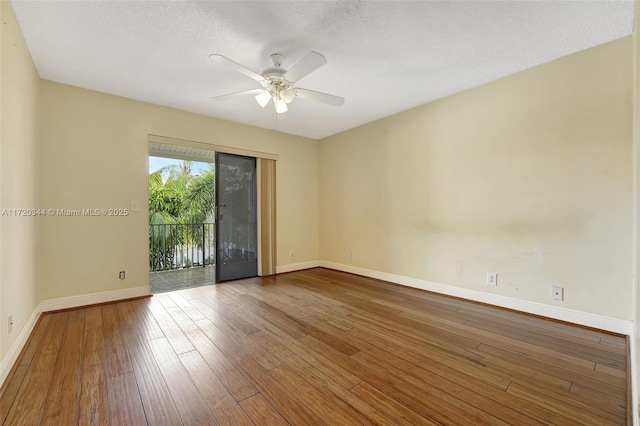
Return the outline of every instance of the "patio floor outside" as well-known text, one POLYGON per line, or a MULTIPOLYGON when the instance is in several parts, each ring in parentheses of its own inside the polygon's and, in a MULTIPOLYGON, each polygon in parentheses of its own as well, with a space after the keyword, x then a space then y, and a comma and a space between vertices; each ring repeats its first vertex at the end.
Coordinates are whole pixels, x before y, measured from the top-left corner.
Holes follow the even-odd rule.
POLYGON ((150 272, 150 285, 152 294, 160 293, 208 285, 215 284, 215 265, 204 267, 195 267, 175 270, 150 272))

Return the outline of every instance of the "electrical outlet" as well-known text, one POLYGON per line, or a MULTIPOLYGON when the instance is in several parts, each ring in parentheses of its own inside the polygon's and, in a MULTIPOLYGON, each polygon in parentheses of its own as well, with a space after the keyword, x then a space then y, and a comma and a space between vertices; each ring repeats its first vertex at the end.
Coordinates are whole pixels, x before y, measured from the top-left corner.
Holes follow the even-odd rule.
POLYGON ((291 251, 290 254, 290 259, 294 259, 295 257, 295 252, 291 251))
POLYGON ((488 272, 487 275, 486 280, 486 284, 490 286, 497 286, 497 273, 493 272, 488 272))
POLYGON ((13 319, 12 315, 9 315, 8 318, 8 334, 11 334, 13 327, 13 319))
POLYGON ((564 299, 564 288, 562 287, 556 286, 552 286, 551 289, 552 300, 561 301, 565 300, 564 299))
POLYGON ((120 271, 119 274, 119 278, 120 280, 124 280, 125 278, 125 271, 120 271))
POLYGON ((355 254, 353 252, 349 252, 348 255, 349 259, 353 259, 351 260, 355 259, 355 254))

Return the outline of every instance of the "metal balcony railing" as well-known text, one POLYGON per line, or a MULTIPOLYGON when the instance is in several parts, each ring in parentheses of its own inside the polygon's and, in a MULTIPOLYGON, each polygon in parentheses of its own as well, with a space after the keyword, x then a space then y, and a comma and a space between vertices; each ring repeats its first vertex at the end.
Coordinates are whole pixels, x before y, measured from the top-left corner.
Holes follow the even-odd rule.
POLYGON ((149 225, 149 253, 150 271, 159 271, 211 265, 215 264, 215 232, 214 223, 201 223, 197 224, 171 224, 149 225))

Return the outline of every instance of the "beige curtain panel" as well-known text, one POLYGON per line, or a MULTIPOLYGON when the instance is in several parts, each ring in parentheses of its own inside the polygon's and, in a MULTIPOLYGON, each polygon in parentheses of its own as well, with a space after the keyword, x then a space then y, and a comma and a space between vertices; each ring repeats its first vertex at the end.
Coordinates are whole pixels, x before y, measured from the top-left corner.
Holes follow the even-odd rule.
POLYGON ((272 275, 276 273, 276 161, 269 159, 259 158, 259 200, 260 224, 259 229, 260 255, 259 276, 272 275))

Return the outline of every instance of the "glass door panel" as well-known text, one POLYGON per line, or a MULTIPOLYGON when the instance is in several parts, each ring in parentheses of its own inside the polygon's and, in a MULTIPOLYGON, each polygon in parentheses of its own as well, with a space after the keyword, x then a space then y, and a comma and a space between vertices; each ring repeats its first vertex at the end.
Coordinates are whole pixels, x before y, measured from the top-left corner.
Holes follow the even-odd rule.
POLYGON ((222 153, 216 153, 215 178, 216 186, 215 190, 216 202, 216 282, 234 280, 258 275, 257 264, 257 208, 256 185, 256 158, 222 153))

